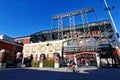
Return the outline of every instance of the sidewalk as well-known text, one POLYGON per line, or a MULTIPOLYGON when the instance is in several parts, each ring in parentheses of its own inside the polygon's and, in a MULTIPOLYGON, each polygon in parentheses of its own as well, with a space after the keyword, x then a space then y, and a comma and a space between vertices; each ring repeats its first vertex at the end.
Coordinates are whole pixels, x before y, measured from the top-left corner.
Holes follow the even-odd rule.
MULTIPOLYGON (((66 72, 66 68, 68 67, 58 68, 35 68, 31 67, 29 68, 24 68, 27 69, 31 69, 40 70, 53 71, 66 72)), ((84 71, 89 70, 94 70, 99 69, 95 67, 91 67, 87 68, 85 67, 83 68, 79 68, 79 72, 82 73, 87 73, 84 71)))

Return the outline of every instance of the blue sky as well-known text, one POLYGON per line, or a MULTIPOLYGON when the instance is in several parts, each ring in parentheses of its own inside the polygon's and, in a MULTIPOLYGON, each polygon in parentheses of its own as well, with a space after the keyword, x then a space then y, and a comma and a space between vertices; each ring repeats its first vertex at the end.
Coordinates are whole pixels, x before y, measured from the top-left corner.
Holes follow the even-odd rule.
MULTIPOLYGON (((98 0, 0 0, 0 34, 4 34, 14 38, 16 37, 27 36, 36 32, 44 30, 47 30, 51 28, 52 16, 54 15, 63 13, 72 11, 77 10, 94 7, 95 11, 96 9, 96 15, 97 13, 98 20, 104 20, 109 19, 108 13, 105 10, 104 12, 105 5, 102 1, 102 3, 98 0)), ((115 7, 111 12, 116 25, 119 33, 120 35, 120 5, 120 0, 106 0, 109 6, 110 7, 115 6, 115 7)), ((96 21, 95 18, 94 13, 90 13, 90 18, 88 18, 88 20, 89 22, 96 21)), ((80 22, 81 18, 80 19, 78 15, 78 17, 76 17, 76 24, 82 23, 80 22)), ((57 24, 57 21, 54 21, 54 29, 57 24)), ((64 21, 64 25, 66 21, 67 24, 67 21, 68 20, 64 21)))

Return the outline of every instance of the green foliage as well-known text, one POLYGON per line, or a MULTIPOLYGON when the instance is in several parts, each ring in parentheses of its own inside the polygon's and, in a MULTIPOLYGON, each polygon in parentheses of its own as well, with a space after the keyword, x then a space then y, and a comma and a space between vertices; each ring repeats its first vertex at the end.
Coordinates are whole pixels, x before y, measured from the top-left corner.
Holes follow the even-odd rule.
POLYGON ((39 61, 36 61, 32 60, 31 65, 33 67, 39 67, 39 61))
POLYGON ((43 67, 54 68, 54 60, 50 59, 45 59, 43 66, 43 67))

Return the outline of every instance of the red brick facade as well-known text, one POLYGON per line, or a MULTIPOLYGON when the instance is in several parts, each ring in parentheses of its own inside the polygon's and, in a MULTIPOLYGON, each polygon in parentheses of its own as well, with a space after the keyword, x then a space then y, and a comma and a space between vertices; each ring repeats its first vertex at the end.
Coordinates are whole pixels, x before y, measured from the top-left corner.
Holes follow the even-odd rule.
POLYGON ((17 38, 16 37, 15 42, 19 42, 17 43, 22 42, 24 44, 29 44, 30 42, 30 37, 23 37, 21 38, 17 38))
POLYGON ((9 51, 9 53, 8 60, 12 60, 14 56, 14 54, 16 54, 18 52, 22 52, 23 47, 21 45, 13 43, 14 42, 3 41, 5 40, 0 40, 0 50, 5 49, 9 51))

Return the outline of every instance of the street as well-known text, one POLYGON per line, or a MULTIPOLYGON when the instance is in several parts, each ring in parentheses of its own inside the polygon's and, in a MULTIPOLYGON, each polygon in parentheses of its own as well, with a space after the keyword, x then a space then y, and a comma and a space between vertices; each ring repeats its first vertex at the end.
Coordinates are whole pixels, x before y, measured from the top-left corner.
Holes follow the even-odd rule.
POLYGON ((120 80, 120 69, 105 68, 101 69, 93 68, 81 68, 79 73, 68 72, 64 71, 67 69, 65 68, 52 69, 50 68, 41 68, 43 69, 37 68, 21 68, 17 69, 12 69, 0 70, 0 80, 120 80))

